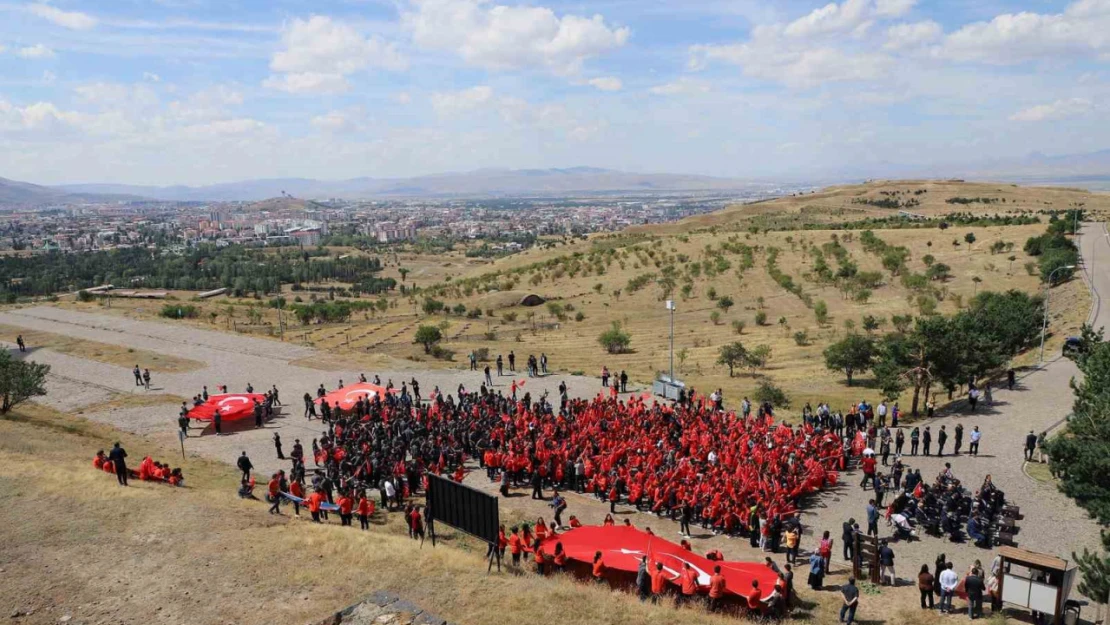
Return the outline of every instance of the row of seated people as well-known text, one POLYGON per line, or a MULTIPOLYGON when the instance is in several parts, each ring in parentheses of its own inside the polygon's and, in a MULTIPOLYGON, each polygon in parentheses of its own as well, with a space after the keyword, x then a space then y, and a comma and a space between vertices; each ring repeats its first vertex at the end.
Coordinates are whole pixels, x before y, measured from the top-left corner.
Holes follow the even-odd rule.
MULTIPOLYGON (((174 486, 183 486, 184 477, 180 468, 171 468, 170 465, 153 460, 150 456, 146 456, 140 464, 138 469, 128 469, 128 478, 145 481, 151 481, 164 482, 174 486)), ((93 460, 93 467, 113 475, 116 473, 113 461, 109 459, 103 450, 99 450, 93 460)))
POLYGON ((930 535, 939 537, 946 536, 952 542, 972 541, 981 548, 990 548, 999 534, 1017 531, 1005 518, 1004 512, 1006 508, 1005 494, 994 485, 990 475, 986 477, 980 488, 972 495, 951 473, 946 464, 946 469, 940 473, 933 485, 917 484, 912 491, 902 492, 892 501, 887 510, 887 519, 899 539, 911 540, 916 537, 918 528, 930 535))

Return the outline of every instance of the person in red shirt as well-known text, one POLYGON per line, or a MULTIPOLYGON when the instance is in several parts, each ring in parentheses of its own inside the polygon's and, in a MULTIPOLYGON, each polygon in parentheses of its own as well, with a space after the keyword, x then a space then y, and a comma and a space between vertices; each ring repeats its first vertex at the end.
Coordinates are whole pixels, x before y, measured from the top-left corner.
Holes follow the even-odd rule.
POLYGON ((662 563, 657 561, 654 570, 650 573, 651 577, 652 604, 658 603, 659 599, 663 596, 666 586, 666 579, 662 563))
POLYGON ((688 551, 692 551, 692 547, 688 540, 684 538, 680 541, 680 545, 684 550, 688 551))
POLYGON ((99 450, 93 460, 93 465, 95 469, 102 469, 104 464, 107 459, 105 454, 103 450, 99 450))
POLYGON ((553 561, 556 572, 565 572, 567 560, 567 557, 563 547, 562 542, 557 542, 554 551, 553 561))
POLYGON ((691 567, 689 563, 685 563, 683 572, 680 576, 681 586, 681 603, 687 603, 692 601, 697 592, 697 572, 691 567))
POLYGON ((607 514, 603 522, 603 526, 607 527, 611 527, 615 525, 615 522, 611 514, 607 514))
POLYGON ((321 503, 325 498, 322 492, 318 491, 313 491, 311 495, 309 495, 306 501, 306 505, 310 511, 313 523, 320 523, 320 519, 321 503))
POLYGON ((547 538, 548 530, 546 523, 542 517, 539 517, 536 522, 534 534, 535 534, 535 538, 541 541, 547 538))
POLYGON ((268 484, 268 489, 267 500, 272 504, 269 510, 269 514, 280 514, 280 481, 278 476, 275 472, 272 476, 268 484))
POLYGON ((290 493, 292 496, 298 498, 293 500, 294 507, 296 516, 299 516, 299 509, 301 504, 299 500, 303 500, 304 496, 304 492, 302 484, 297 479, 290 482, 290 493))
POLYGON ((714 572, 710 579, 709 590, 709 608, 710 612, 717 612, 720 608, 720 603, 726 589, 726 581, 724 577, 721 573, 721 566, 718 565, 714 567, 714 572))
POLYGON ((503 560, 505 553, 506 549, 509 543, 508 537, 506 536, 504 524, 499 526, 499 531, 497 547, 500 556, 503 560))
POLYGON ((759 588, 758 580, 752 579, 752 587, 747 596, 747 607, 750 615, 755 616, 762 614, 763 605, 761 600, 762 598, 762 594, 759 588))
POLYGON ((860 464, 863 471, 863 479, 860 486, 865 490, 872 481, 876 468, 876 461, 874 455, 867 455, 861 460, 860 464))
POLYGON ((541 547, 541 541, 538 537, 533 541, 534 561, 537 572, 540 576, 545 576, 545 556, 541 547))
POLYGON ((409 515, 409 519, 412 530, 413 538, 415 539, 419 538, 422 542, 425 538, 425 534, 423 522, 419 507, 414 506, 409 515))
POLYGON ((375 513, 375 506, 373 502, 369 500, 364 492, 360 497, 358 504, 357 511, 360 521, 360 530, 369 530, 369 518, 375 513))
POLYGON ((351 526, 353 516, 352 512, 354 504, 353 499, 348 494, 344 493, 340 497, 337 502, 342 526, 351 526))
POLYGON ((576 517, 572 515, 569 519, 569 524, 572 529, 582 527, 581 523, 576 517))
POLYGON ((593 580, 598 583, 606 583, 605 575, 606 567, 603 561, 601 551, 597 551, 593 559, 592 572, 593 580))
POLYGON ((519 566, 522 548, 522 543, 518 528, 514 526, 511 531, 511 535, 508 540, 508 544, 512 559, 513 566, 519 566))

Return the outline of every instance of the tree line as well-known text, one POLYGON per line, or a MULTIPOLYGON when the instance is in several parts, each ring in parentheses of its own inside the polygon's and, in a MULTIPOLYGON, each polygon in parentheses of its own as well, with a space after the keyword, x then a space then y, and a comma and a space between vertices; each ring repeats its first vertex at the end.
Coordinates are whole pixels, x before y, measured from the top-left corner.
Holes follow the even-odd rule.
POLYGON ((947 390, 949 397, 962 385, 980 379, 1001 368, 1014 356, 1034 346, 1039 338, 1043 314, 1043 298, 1012 290, 1004 293, 984 292, 972 298, 968 308, 952 316, 932 315, 918 317, 911 323, 909 319, 900 319, 892 332, 881 337, 851 332, 827 348, 824 353, 826 368, 843 372, 850 386, 857 375, 872 371, 875 384, 886 398, 895 399, 905 390, 912 389, 911 413, 917 415, 923 397, 927 400, 935 389, 947 390))
POLYGON ((192 290, 230 289, 237 295, 278 293, 282 284, 316 283, 334 281, 353 283, 359 292, 379 293, 396 288, 394 279, 376 277, 382 268, 380 258, 364 256, 331 257, 322 249, 273 252, 239 246, 220 247, 205 244, 187 249, 179 253, 141 248, 127 248, 74 254, 55 252, 25 257, 11 256, 0 258, 0 300, 13 301, 19 297, 43 296, 108 284, 123 287, 139 286, 149 288, 192 290))

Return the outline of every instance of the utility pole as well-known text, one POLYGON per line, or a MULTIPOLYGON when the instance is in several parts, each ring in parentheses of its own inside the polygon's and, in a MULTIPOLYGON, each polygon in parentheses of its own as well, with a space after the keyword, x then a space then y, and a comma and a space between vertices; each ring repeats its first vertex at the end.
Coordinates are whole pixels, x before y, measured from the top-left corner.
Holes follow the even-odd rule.
POLYGON ((676 308, 674 300, 666 300, 666 307, 670 312, 670 361, 669 365, 670 373, 670 382, 674 384, 674 317, 676 308))

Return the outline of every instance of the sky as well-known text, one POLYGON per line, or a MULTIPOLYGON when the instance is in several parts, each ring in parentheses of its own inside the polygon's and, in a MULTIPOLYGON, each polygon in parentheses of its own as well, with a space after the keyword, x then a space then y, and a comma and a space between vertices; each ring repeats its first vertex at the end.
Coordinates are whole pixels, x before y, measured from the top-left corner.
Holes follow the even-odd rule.
POLYGON ((845 0, 841 2, 721 0, 312 0, 53 0, 25 3, 0 0, 0 177, 39 183, 207 184, 257 178, 399 177, 485 168, 603 167, 626 170, 759 178, 841 172, 859 174, 893 164, 917 166, 1011 158, 1033 153, 1074 154, 1110 148, 1110 0, 845 0))

